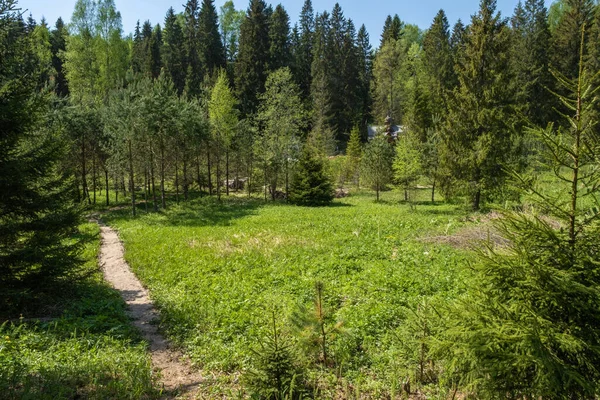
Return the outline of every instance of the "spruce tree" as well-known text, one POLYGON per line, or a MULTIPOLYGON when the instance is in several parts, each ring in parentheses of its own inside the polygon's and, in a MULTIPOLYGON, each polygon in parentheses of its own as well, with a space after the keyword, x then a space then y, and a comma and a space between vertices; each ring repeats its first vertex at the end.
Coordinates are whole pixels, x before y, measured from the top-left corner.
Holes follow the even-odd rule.
POLYGON ((481 0, 479 13, 473 16, 470 27, 465 37, 465 43, 459 55, 457 69, 460 85, 454 92, 449 104, 447 123, 442 138, 443 144, 442 161, 451 174, 462 182, 464 191, 468 194, 473 209, 478 210, 486 195, 490 195, 490 190, 499 188, 502 184, 505 176, 504 165, 511 157, 512 143, 509 112, 513 96, 509 88, 510 78, 508 62, 509 40, 509 33, 505 22, 496 11, 496 0, 481 0))
POLYGON ((600 184, 597 160, 600 142, 593 128, 599 122, 594 114, 595 86, 583 67, 583 51, 580 51, 580 66, 578 75, 572 80, 556 72, 557 82, 568 95, 558 97, 570 111, 563 115, 564 123, 529 130, 542 144, 542 168, 553 172, 552 191, 539 177, 512 173, 515 186, 532 201, 531 211, 507 212, 497 224, 508 244, 504 249, 496 249, 490 244, 480 252, 480 259, 474 269, 476 276, 463 300, 445 320, 449 323, 444 330, 448 375, 460 376, 461 386, 478 398, 521 398, 590 399, 597 396, 600 386, 600 338, 598 334, 600 323, 600 276, 598 272, 600 248, 597 238, 600 233, 599 216, 600 203, 594 194, 600 184))
POLYGON ((184 13, 184 18, 185 22, 184 26, 185 56, 185 63, 186 81, 185 90, 189 96, 196 97, 200 95, 201 91, 201 86, 203 81, 202 66, 200 55, 199 30, 199 14, 200 8, 197 0, 188 0, 185 6, 184 13))
POLYGON ((290 66, 291 62, 290 37, 289 16, 283 7, 279 3, 270 18, 269 29, 269 40, 270 44, 269 57, 269 68, 271 72, 281 68, 290 66))
POLYGON ((148 57, 149 73, 152 78, 157 79, 161 73, 162 67, 162 58, 161 54, 163 42, 162 35, 162 31, 161 27, 158 23, 153 30, 149 44, 149 52, 148 57))
POLYGON ((390 41, 397 41, 401 37, 401 33, 403 28, 403 24, 398 15, 396 14, 392 19, 392 15, 388 15, 385 21, 383 31, 381 36, 381 40, 380 47, 382 47, 390 41))
POLYGON ((425 35, 423 44, 424 58, 424 65, 430 78, 430 82, 433 107, 433 113, 439 115, 443 114, 445 107, 445 100, 449 91, 453 89, 456 83, 454 71, 454 62, 451 50, 449 26, 447 18, 444 11, 440 10, 435 17, 431 26, 425 35))
POLYGON ((222 42, 219 30, 218 16, 214 4, 214 0, 203 0, 201 8, 198 17, 198 33, 200 60, 202 64, 203 75, 207 73, 211 76, 216 70, 226 67, 226 56, 225 49, 222 42))
MULTIPOLYGON (((67 176, 69 172, 61 169, 60 161, 65 155, 66 144, 60 135, 55 120, 48 111, 48 97, 36 90, 40 77, 39 63, 29 38, 20 23, 15 0, 0 0, 0 90, 2 97, 0 104, 0 119, 2 127, 0 138, 0 212, 0 284, 7 295, 27 288, 35 293, 41 290, 51 281, 73 275, 77 262, 78 243, 68 239, 75 232, 79 219, 78 211, 74 204, 73 181, 67 176)), ((1 308, 5 309, 10 306, 2 303, 1 308)))
POLYGON ((134 73, 138 74, 142 73, 144 61, 144 57, 143 40, 140 23, 138 19, 133 36, 133 40, 131 54, 131 66, 134 73))
POLYGON ((68 83, 63 66, 64 61, 62 55, 66 50, 66 44, 68 35, 68 30, 63 21, 62 18, 59 17, 55 25, 55 29, 52 31, 50 40, 52 48, 52 64, 56 73, 55 80, 55 93, 61 97, 65 97, 69 95, 68 83))
POLYGON ((524 5, 519 1, 511 21, 512 29, 511 58, 511 72, 513 76, 512 82, 516 95, 516 101, 525 117, 535 124, 544 125, 549 122, 553 104, 549 102, 548 91, 551 87, 552 81, 549 69, 549 59, 550 35, 547 20, 547 12, 543 0, 526 0, 524 5))
POLYGON ((242 23, 240 30, 239 51, 238 59, 235 66, 235 83, 236 93, 240 103, 241 117, 247 117, 254 114, 258 108, 258 96, 264 92, 264 86, 267 74, 269 59, 269 27, 266 3, 262 0, 252 0, 245 19, 242 23))
POLYGON ((335 148, 335 144, 332 143, 332 122, 333 114, 332 99, 335 94, 331 80, 332 71, 336 69, 332 66, 333 59, 328 56, 330 48, 330 19, 327 11, 317 15, 315 29, 315 38, 313 50, 313 59, 311 77, 311 93, 312 107, 314 111, 313 118, 313 128, 311 134, 313 137, 313 145, 326 155, 331 155, 335 148))
POLYGON ((589 37, 588 33, 592 24, 594 13, 594 0, 565 0, 565 9, 553 33, 552 44, 552 66, 568 78, 573 79, 578 75, 579 51, 583 41, 584 50, 586 49, 589 37), (586 31, 586 35, 582 36, 580 31, 585 27, 586 31))
POLYGON ((308 99, 310 93, 312 81, 312 76, 313 50, 315 38, 315 16, 311 0, 305 0, 302 9, 299 20, 299 41, 295 56, 294 64, 295 66, 294 74, 302 92, 303 99, 308 99))
POLYGON ((323 206, 331 203, 334 197, 334 193, 333 186, 325 170, 322 159, 309 146, 305 146, 296 168, 295 174, 290 187, 290 192, 289 199, 291 203, 306 206, 323 206))
POLYGON ((162 54, 164 67, 170 76, 177 90, 178 94, 182 94, 185 87, 185 81, 186 73, 184 65, 185 65, 184 38, 182 28, 172 7, 167 12, 165 19, 165 28, 163 33, 164 41, 163 53, 162 54))
MULTIPOLYGON (((371 118, 372 100, 370 89, 371 81, 373 78, 373 51, 370 42, 369 35, 364 24, 360 28, 357 35, 357 47, 358 57, 357 61, 358 73, 358 87, 357 94, 359 102, 359 126, 365 127, 371 118)), ((366 137, 366 129, 363 129, 362 136, 366 137)))

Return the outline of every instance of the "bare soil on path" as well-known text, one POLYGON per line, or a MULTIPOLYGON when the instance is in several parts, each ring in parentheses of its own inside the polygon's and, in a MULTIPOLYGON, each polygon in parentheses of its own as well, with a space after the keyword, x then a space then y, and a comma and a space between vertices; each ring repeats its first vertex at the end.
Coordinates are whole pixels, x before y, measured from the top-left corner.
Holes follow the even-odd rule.
POLYGON ((99 260, 105 279, 117 290, 128 305, 128 314, 132 320, 133 325, 138 329, 149 344, 153 367, 160 375, 160 383, 164 386, 165 399, 176 398, 193 398, 198 391, 203 380, 202 375, 193 369, 189 361, 184 357, 182 353, 173 348, 163 335, 158 332, 157 324, 158 314, 146 290, 130 269, 124 258, 124 248, 115 230, 99 222, 101 230, 101 244, 99 260))

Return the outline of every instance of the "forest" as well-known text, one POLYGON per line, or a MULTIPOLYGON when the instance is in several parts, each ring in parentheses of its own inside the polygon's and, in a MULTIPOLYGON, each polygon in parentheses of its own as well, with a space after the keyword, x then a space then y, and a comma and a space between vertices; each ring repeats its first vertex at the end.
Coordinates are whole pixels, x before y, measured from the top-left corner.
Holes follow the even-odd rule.
POLYGON ((247 10, 238 10, 230 0, 217 10, 214 0, 187 0, 182 13, 166 9, 164 21, 139 21, 129 36, 113 0, 77 0, 70 20, 36 21, 14 0, 0 0, 0 398, 76 399, 232 398, 249 399, 497 399, 594 399, 600 396, 600 240, 600 4, 592 0, 555 0, 548 9, 543 0, 520 0, 510 17, 498 13, 495 0, 482 0, 468 21, 450 22, 442 9, 427 28, 409 24, 391 10, 377 39, 345 15, 339 2, 330 10, 317 10, 306 0, 297 19, 281 6, 250 0, 247 10), (194 390, 164 385, 167 371, 157 372, 152 347, 133 325, 126 303, 104 279, 101 255, 107 227, 117 231, 131 269, 143 284, 159 314, 152 323, 203 377, 194 390))

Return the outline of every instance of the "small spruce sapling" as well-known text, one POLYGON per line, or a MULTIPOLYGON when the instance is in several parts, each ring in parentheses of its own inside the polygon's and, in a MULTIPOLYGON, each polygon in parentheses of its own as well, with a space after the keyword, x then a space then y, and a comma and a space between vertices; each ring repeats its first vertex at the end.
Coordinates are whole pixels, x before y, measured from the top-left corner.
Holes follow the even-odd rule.
POLYGON ((330 204, 334 197, 333 192, 333 187, 330 179, 324 168, 323 162, 313 151, 306 145, 297 164, 296 172, 290 186, 290 202, 300 205, 318 206, 330 204))
POLYGON ((294 349, 287 336, 277 326, 275 311, 273 310, 269 332, 264 336, 259 349, 251 349, 253 354, 253 369, 247 372, 244 379, 249 388, 262 399, 274 400, 293 399, 300 398, 303 379, 294 355, 294 349))

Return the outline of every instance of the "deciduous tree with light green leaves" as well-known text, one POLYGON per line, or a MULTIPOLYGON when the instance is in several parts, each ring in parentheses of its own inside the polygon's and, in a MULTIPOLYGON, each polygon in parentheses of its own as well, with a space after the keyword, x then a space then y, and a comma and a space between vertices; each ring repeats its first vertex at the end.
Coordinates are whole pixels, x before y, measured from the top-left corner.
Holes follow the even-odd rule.
POLYGON ((305 115, 300 96, 300 89, 294 82, 290 69, 286 67, 271 73, 267 78, 266 91, 261 97, 261 104, 257 118, 263 126, 263 156, 266 163, 267 181, 274 201, 280 177, 284 175, 286 195, 289 191, 289 181, 291 165, 298 156, 300 147, 299 135, 305 122, 305 115))
POLYGON ((229 86, 229 80, 225 71, 221 69, 216 83, 212 91, 208 106, 209 118, 211 129, 213 142, 215 146, 217 182, 217 196, 220 201, 221 197, 221 180, 222 176, 221 163, 221 158, 224 151, 226 158, 226 185, 227 195, 229 192, 229 168, 228 155, 232 140, 238 125, 238 113, 236 108, 237 102, 229 86))
POLYGON ((410 191, 414 186, 419 178, 421 171, 421 161, 420 163, 421 153, 419 147, 419 141, 412 132, 408 131, 401 135, 396 142, 395 155, 393 163, 394 177, 396 182, 401 186, 404 191, 405 202, 410 200, 409 195, 410 191))

